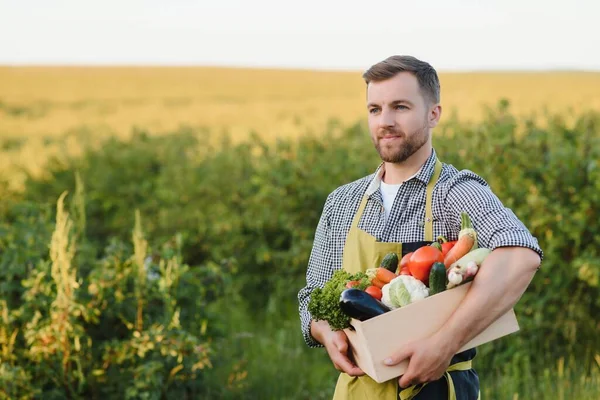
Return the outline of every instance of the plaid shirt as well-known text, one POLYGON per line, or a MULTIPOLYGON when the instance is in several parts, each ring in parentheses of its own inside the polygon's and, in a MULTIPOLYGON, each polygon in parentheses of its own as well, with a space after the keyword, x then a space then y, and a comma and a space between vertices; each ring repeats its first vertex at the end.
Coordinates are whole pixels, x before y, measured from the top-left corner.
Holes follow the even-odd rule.
MULTIPOLYGON (((344 244, 354 216, 364 195, 368 195, 368 201, 358 227, 383 242, 415 242, 424 240, 424 231, 426 188, 435 168, 436 156, 435 149, 417 174, 402 184, 397 194, 387 222, 385 216, 380 186, 385 164, 380 165, 375 173, 337 188, 327 198, 316 231, 306 275, 306 285, 298 294, 301 328, 305 341, 309 347, 323 347, 310 336, 311 316, 307 309, 311 293, 316 287, 322 287, 332 276, 334 271, 341 269, 344 244)), ((433 192, 432 201, 433 223, 433 238, 443 234, 449 240, 456 240, 461 227, 461 212, 467 211, 477 232, 479 246, 492 249, 505 246, 519 246, 532 249, 544 257, 536 239, 510 209, 506 208, 492 191, 485 180, 469 170, 458 171, 453 165, 444 164, 433 192)))

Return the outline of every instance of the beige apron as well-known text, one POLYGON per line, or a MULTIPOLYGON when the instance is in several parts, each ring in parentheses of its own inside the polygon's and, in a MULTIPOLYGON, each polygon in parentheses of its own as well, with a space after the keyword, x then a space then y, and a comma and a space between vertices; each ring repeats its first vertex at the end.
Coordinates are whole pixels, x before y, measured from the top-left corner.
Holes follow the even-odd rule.
MULTIPOLYGON (((375 237, 358 228, 359 223, 367 203, 367 197, 365 194, 355 215, 344 246, 342 268, 352 274, 379 266, 382 259, 388 252, 396 252, 401 258, 402 250, 402 243, 390 243, 378 242, 375 237)), ((368 376, 352 377, 345 373, 341 373, 338 379, 334 395, 334 400, 350 399, 363 400, 398 400, 398 379, 392 379, 386 382, 379 384, 368 376)), ((433 241, 432 193, 441 172, 442 166, 441 162, 437 160, 434 173, 427 186, 425 212, 426 210, 425 226, 425 241, 433 241)))

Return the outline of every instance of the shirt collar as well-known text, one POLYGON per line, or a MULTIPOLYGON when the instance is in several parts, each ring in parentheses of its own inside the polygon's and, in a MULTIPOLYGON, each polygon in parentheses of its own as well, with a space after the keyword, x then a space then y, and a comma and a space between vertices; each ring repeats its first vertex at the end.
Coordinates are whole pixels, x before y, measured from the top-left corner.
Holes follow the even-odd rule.
MULTIPOLYGON (((428 184, 434 172, 436 161, 437 160, 436 153, 433 148, 431 154, 416 174, 406 180, 416 179, 420 181, 426 185, 428 184)), ((366 195, 370 197, 374 193, 379 189, 381 183, 381 179, 385 171, 385 164, 382 162, 378 167, 370 184, 366 191, 366 195)))

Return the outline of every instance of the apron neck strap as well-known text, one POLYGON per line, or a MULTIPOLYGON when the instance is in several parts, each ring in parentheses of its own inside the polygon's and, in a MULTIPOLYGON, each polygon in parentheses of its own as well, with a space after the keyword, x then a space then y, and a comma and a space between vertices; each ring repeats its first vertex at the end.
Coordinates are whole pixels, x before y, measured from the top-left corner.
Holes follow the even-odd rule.
POLYGON ((442 163, 437 159, 433 175, 430 180, 427 186, 426 198, 425 215, 425 233, 424 237, 425 241, 433 242, 433 224, 432 201, 432 196, 434 187, 438 180, 441 173, 442 167, 442 163))
POLYGON ((368 197, 367 195, 364 195, 362 199, 358 209, 354 217, 351 228, 358 228, 358 224, 362 216, 362 215, 367 203, 368 197))

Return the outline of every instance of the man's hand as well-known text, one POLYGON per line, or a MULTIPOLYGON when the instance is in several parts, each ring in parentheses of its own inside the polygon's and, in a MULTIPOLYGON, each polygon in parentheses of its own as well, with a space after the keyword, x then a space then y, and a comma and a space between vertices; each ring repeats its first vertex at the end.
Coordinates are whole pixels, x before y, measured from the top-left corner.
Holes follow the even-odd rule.
POLYGON ((404 360, 409 359, 409 364, 404 374, 400 377, 399 382, 400 387, 404 388, 421 383, 436 381, 441 378, 448 367, 454 354, 454 350, 450 345, 450 343, 444 342, 436 336, 431 337, 423 340, 413 342, 406 345, 399 351, 384 361, 385 365, 394 365, 398 364, 404 360))
POLYGON ((348 340, 346 334, 342 331, 334 331, 331 329, 326 321, 311 321, 311 335, 319 342, 324 345, 332 362, 337 370, 341 372, 344 372, 351 376, 358 376, 365 375, 363 371, 351 362, 348 356, 349 350, 348 340))

